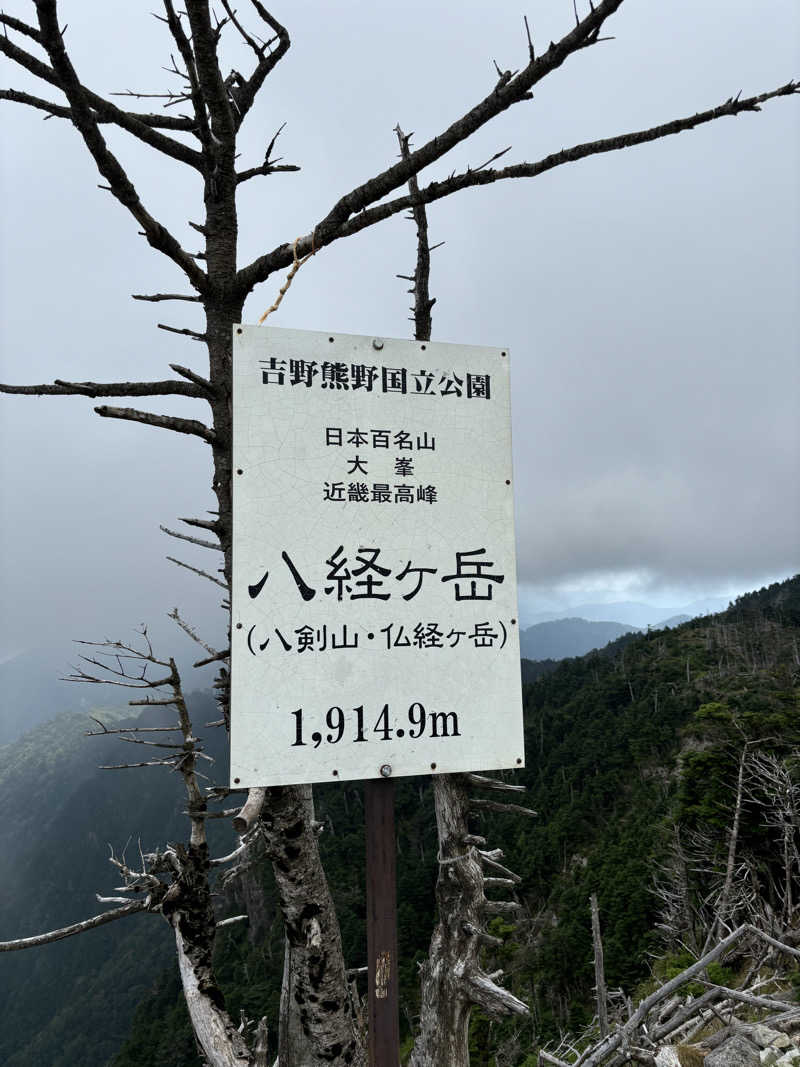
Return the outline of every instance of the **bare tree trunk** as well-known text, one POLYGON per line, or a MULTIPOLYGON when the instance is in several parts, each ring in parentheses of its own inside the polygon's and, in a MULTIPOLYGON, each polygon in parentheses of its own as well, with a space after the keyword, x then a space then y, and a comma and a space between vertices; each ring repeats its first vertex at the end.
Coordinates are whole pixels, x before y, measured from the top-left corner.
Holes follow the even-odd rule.
POLYGON ((295 997, 296 989, 296 965, 293 965, 293 952, 288 937, 285 941, 284 961, 279 1013, 279 1045, 277 1067, 291 1067, 295 1064, 309 1062, 310 1050, 308 1041, 303 1029, 295 997))
POLYGON ((185 1000, 195 1034, 210 1067, 252 1067, 252 1057, 242 1037, 226 1012, 219 1005, 219 992, 215 984, 209 984, 210 960, 202 961, 203 952, 197 953, 187 947, 181 931, 182 922, 180 918, 173 922, 179 967, 185 1000))
POLYGON ((428 959, 422 968, 421 987, 422 1007, 420 1029, 408 1067, 469 1067, 469 1018, 474 1003, 492 1016, 528 1013, 527 1005, 494 982, 480 967, 480 951, 483 945, 499 945, 499 940, 483 932, 484 916, 491 910, 506 910, 500 903, 494 904, 486 900, 480 852, 475 847, 467 825, 468 795, 465 777, 459 774, 434 778, 434 791, 439 847, 440 870, 436 892, 439 919, 432 938, 428 959))
MULTIPOLYGON (((292 1067, 296 1064, 313 1062, 313 1052, 307 1036, 303 1028, 300 1012, 300 999, 302 995, 298 989, 298 957, 288 936, 285 936, 284 962, 279 1014, 279 1030, 278 1067, 292 1067)), ((304 807, 303 814, 311 823, 314 813, 312 787, 304 786, 298 789, 303 797, 304 807)))
POLYGON ((718 930, 723 929, 728 918, 729 906, 732 891, 739 830, 743 802, 744 788, 744 776, 748 755, 748 746, 746 742, 740 755, 737 779, 737 785, 733 819, 730 832, 727 857, 725 878, 715 916, 710 929, 703 950, 704 954, 713 943, 718 930))
POLYGON ((604 971, 603 947, 600 927, 598 903, 596 894, 591 894, 590 902, 595 971, 595 979, 599 1029, 601 1037, 607 1036, 608 1028, 607 994, 604 971))
POLYGON ((288 974, 284 974, 288 1010, 281 1020, 282 1045, 280 1062, 295 1067, 329 1067, 333 1064, 358 1065, 364 1063, 364 1051, 346 978, 338 921, 319 855, 318 842, 311 815, 310 786, 269 788, 262 818, 265 832, 266 849, 273 865, 288 940, 288 974), (303 1047, 300 1060, 297 1048, 285 1049, 283 1042, 299 1041, 297 1023, 291 1018, 294 1012, 299 1021, 303 1047))

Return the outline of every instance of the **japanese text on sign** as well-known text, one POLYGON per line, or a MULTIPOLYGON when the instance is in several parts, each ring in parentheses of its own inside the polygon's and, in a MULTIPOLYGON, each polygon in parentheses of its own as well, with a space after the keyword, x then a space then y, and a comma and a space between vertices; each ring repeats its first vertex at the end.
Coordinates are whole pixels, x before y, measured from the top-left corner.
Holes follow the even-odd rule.
POLYGON ((501 350, 238 326, 234 332, 234 481, 231 773, 235 785, 270 785, 378 776, 382 765, 398 775, 520 766, 523 760, 510 453, 508 353, 501 350))

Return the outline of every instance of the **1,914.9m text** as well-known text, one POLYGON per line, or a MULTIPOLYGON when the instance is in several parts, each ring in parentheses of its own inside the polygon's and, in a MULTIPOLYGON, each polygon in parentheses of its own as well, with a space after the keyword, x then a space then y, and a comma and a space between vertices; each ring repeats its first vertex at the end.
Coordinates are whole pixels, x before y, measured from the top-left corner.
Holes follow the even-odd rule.
MULTIPOLYGON (((371 730, 365 727, 365 710, 363 705, 352 708, 352 715, 347 716, 340 706, 330 706, 325 715, 325 725, 328 732, 315 731, 310 734, 310 741, 316 749, 324 741, 334 745, 346 737, 353 742, 368 742, 370 733, 383 741, 405 738, 416 739, 426 734, 431 738, 460 736, 458 717, 456 712, 427 711, 420 702, 413 702, 408 709, 405 718, 391 724, 389 704, 384 704, 371 730)), ((304 708, 299 708, 291 713, 295 721, 295 739, 291 747, 305 746, 308 742, 304 740, 304 708)))

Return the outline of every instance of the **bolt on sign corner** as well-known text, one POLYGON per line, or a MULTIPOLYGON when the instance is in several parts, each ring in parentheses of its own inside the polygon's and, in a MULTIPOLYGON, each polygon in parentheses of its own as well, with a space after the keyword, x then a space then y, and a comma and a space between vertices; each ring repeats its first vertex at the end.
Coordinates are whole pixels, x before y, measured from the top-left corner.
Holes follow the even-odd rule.
POLYGON ((231 779, 238 786, 264 786, 522 766, 524 760, 512 490, 508 350, 246 326, 234 326, 233 543, 231 743, 231 779))

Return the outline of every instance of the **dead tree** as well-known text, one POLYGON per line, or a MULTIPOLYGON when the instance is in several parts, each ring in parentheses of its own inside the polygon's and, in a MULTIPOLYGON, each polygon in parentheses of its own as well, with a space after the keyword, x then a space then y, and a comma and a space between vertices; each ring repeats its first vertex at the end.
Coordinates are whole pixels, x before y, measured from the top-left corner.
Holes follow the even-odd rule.
MULTIPOLYGON (((604 1036, 590 1031, 578 1038, 566 1037, 555 1050, 539 1050, 539 1062, 559 1067, 620 1067, 623 1063, 634 1061, 655 1066, 658 1052, 665 1041, 687 1043, 715 1017, 719 1019, 723 1010, 728 1011, 728 1021, 712 1040, 719 1043, 735 1033, 739 1020, 734 1017, 733 1010, 742 1006, 751 1014, 755 1007, 769 1013, 760 1021, 766 1026, 796 1030, 800 1025, 800 1007, 777 995, 763 992, 757 980, 748 986, 752 972, 747 977, 746 988, 734 989, 717 985, 702 978, 710 963, 724 959, 728 953, 745 948, 754 953, 765 944, 774 954, 800 960, 800 950, 768 935, 758 927, 746 923, 740 925, 679 974, 664 983, 629 1010, 627 1019, 619 1022, 604 1036), (681 997, 681 990, 690 982, 699 978, 707 986, 706 992, 698 996, 681 997)), ((703 1056, 711 1047, 700 1047, 703 1056)))
POLYGON ((800 782, 797 775, 797 763, 800 753, 795 751, 782 758, 773 753, 757 751, 752 754, 749 767, 750 773, 746 788, 751 800, 760 812, 766 826, 777 833, 782 865, 781 877, 772 885, 780 910, 774 917, 779 931, 786 931, 790 929, 800 904, 800 851, 798 847, 798 827, 800 823, 800 782))
MULTIPOLYGON (((132 217, 139 233, 184 275, 189 291, 135 295, 138 300, 199 302, 206 313, 203 332, 160 324, 164 328, 194 337, 208 352, 208 367, 202 372, 171 363, 174 376, 161 381, 85 382, 60 379, 48 385, 0 385, 0 392, 34 395, 77 395, 91 398, 189 396, 208 404, 208 421, 101 403, 94 409, 101 417, 133 421, 197 438, 212 448, 217 514, 211 519, 191 518, 180 520, 214 539, 201 542, 222 552, 221 576, 191 568, 229 591, 231 572, 231 358, 233 329, 253 288, 285 270, 284 293, 306 258, 397 214, 418 209, 469 188, 537 175, 589 157, 643 144, 728 117, 759 110, 769 99, 798 93, 795 81, 750 97, 734 96, 712 108, 646 129, 563 148, 539 160, 494 167, 502 152, 484 163, 431 180, 420 175, 509 108, 531 99, 534 87, 577 55, 605 40, 606 25, 624 0, 592 2, 567 33, 537 54, 526 20, 522 64, 518 70, 500 70, 487 92, 451 124, 339 197, 299 237, 292 236, 244 265, 237 266, 237 193, 245 182, 298 168, 275 157, 276 133, 267 144, 263 160, 248 167, 238 159, 237 136, 268 76, 290 51, 290 34, 260 0, 248 0, 245 17, 227 0, 220 0, 219 18, 208 0, 164 0, 161 15, 180 88, 161 94, 165 106, 179 105, 184 112, 130 110, 86 85, 70 57, 57 0, 34 0, 31 22, 0 12, 0 51, 10 64, 41 82, 43 96, 11 88, 0 89, 0 98, 72 124, 98 168, 104 187, 132 217), (103 134, 107 127, 123 132, 199 178, 203 186, 202 221, 190 223, 203 239, 203 251, 191 254, 147 206, 103 134), (223 52, 233 37, 253 56, 247 76, 227 68, 223 52)), ((311 1065, 357 1063, 364 1049, 353 1018, 337 923, 320 859, 306 792, 296 787, 253 792, 239 816, 246 831, 260 825, 276 872, 297 990, 304 999, 299 1015, 311 1065), (320 972, 325 974, 324 997, 319 995, 320 972)), ((442 783, 439 790, 441 853, 458 877, 468 877, 478 863, 474 851, 460 859, 454 845, 465 836, 460 784, 442 783)), ((209 1064, 256 1062, 202 1000, 192 1016, 209 1064)), ((422 1031, 434 1032, 437 1012, 449 1011, 448 996, 463 998, 462 1010, 493 995, 482 980, 475 951, 473 980, 423 1003, 422 1031)), ((177 943, 185 958, 185 985, 203 991, 205 965, 187 943, 177 943)), ((208 653, 221 666, 217 684, 223 720, 229 722, 227 651, 208 653)), ((447 942, 445 936, 433 942, 428 974, 441 974, 447 942)), ((124 103, 152 95, 129 93, 124 103)))
MULTIPOLYGON (((144 696, 129 701, 130 706, 170 708, 174 713, 173 724, 109 729, 99 720, 91 736, 115 734, 123 742, 136 746, 140 759, 107 766, 102 769, 119 770, 146 767, 165 767, 179 772, 183 780, 190 831, 185 844, 172 844, 151 854, 139 851, 138 866, 112 854, 110 860, 123 880, 113 896, 97 895, 98 903, 118 906, 91 919, 35 937, 0 943, 0 951, 14 951, 70 937, 137 912, 157 913, 164 917, 174 932, 177 958, 186 1004, 199 1046, 211 1063, 233 1067, 249 1067, 255 1063, 256 1048, 251 1052, 238 1026, 229 1018, 212 970, 211 959, 216 926, 247 918, 241 915, 217 922, 212 905, 210 875, 215 868, 224 868, 230 878, 261 830, 245 828, 237 846, 225 857, 211 858, 206 833, 207 819, 214 814, 209 802, 228 796, 226 790, 208 795, 201 787, 197 766, 201 760, 210 760, 193 728, 175 661, 157 658, 144 628, 138 643, 106 642, 80 642, 87 651, 68 680, 116 686, 141 692, 144 696)), ((263 1035, 266 1019, 258 1022, 258 1035, 263 1035)))
MULTIPOLYGON (((471 788, 513 792, 524 792, 524 787, 476 774, 437 776, 433 783, 439 849, 436 893, 439 919, 434 930, 428 958, 421 973, 421 1003, 431 1008, 422 1012, 420 1028, 410 1060, 411 1067, 468 1063, 470 1009, 476 1004, 491 1017, 528 1014, 527 1005, 499 984, 501 970, 488 975, 480 965, 484 949, 501 943, 484 929, 486 917, 493 913, 513 915, 519 906, 517 901, 492 901, 486 898, 486 889, 515 889, 521 878, 498 862, 504 858, 500 849, 488 849, 486 839, 470 833, 469 814, 484 807, 533 815, 527 808, 470 797, 471 788)), ((430 252, 439 246, 429 244, 426 206, 418 199, 419 185, 415 175, 409 179, 409 191, 414 201, 410 216, 416 227, 417 253, 414 274, 399 276, 410 282, 415 340, 424 341, 431 339, 433 298, 430 294, 430 252)), ((402 160, 410 155, 410 137, 396 126, 402 160)))

